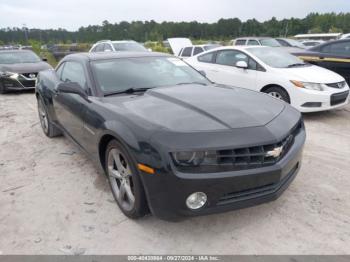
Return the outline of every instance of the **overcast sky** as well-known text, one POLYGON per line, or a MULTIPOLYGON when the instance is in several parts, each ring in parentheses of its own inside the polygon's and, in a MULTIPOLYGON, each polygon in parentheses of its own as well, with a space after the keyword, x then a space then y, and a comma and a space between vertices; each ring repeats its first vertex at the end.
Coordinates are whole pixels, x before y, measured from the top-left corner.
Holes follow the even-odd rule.
POLYGON ((101 24, 103 20, 107 20, 112 23, 121 21, 146 20, 154 20, 158 22, 167 21, 191 21, 196 20, 200 22, 214 22, 221 18, 232 18, 237 17, 244 21, 251 18, 255 18, 260 21, 268 20, 274 15, 277 19, 295 17, 302 18, 311 12, 350 12, 350 0, 294 0, 290 1, 286 0, 54 0, 0 0, 0 28, 7 27, 22 27, 22 24, 26 24, 30 28, 64 28, 70 30, 75 30, 82 26, 101 24))

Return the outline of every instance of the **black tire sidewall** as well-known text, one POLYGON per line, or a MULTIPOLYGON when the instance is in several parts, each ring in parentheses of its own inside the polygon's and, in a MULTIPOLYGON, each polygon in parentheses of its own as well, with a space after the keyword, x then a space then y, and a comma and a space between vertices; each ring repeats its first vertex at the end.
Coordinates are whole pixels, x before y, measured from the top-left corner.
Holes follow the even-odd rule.
POLYGON ((0 94, 5 94, 6 92, 6 90, 4 86, 0 83, 0 94))
POLYGON ((112 193, 118 205, 121 210, 127 217, 134 218, 138 218, 144 216, 147 212, 147 204, 143 186, 135 162, 128 151, 123 144, 116 140, 111 140, 108 145, 105 154, 105 170, 109 183, 112 193), (110 151, 115 148, 121 151, 122 155, 126 157, 132 173, 133 191, 135 199, 135 203, 133 208, 129 212, 128 210, 124 210, 117 200, 115 193, 112 188, 112 184, 108 175, 108 156, 110 151))
POLYGON ((42 130, 46 136, 50 137, 50 121, 48 115, 47 110, 44 103, 43 99, 39 96, 37 99, 38 107, 38 112, 39 122, 40 120, 39 103, 41 103, 41 105, 45 111, 47 119, 48 125, 47 131, 44 130, 41 124, 41 123, 40 121, 40 125, 42 129, 42 130))

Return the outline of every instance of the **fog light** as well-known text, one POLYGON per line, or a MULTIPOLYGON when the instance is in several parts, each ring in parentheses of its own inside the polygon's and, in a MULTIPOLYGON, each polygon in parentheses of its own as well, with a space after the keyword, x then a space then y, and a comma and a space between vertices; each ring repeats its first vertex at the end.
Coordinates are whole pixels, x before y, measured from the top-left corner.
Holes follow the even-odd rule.
POLYGON ((193 210, 198 209, 204 206, 207 201, 207 196, 205 193, 201 192, 196 192, 187 197, 186 203, 187 207, 193 210))

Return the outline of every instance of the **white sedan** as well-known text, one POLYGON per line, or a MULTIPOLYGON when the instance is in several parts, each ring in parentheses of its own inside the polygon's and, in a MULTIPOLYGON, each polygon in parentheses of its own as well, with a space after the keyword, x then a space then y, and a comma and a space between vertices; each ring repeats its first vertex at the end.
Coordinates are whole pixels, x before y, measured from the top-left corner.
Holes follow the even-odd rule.
POLYGON ((208 51, 187 59, 185 61, 199 71, 204 71, 210 80, 217 83, 251 89, 269 94, 290 104, 302 112, 313 112, 333 109, 346 105, 349 99, 349 87, 343 77, 329 70, 320 67, 305 63, 297 57, 276 48, 251 46, 245 46, 243 47, 223 47, 208 51))

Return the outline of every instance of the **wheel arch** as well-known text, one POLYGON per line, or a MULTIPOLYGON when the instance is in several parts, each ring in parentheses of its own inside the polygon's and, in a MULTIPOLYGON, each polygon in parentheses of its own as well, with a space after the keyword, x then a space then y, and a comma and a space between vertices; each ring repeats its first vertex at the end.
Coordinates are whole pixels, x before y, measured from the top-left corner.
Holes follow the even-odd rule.
POLYGON ((288 96, 289 100, 290 101, 291 101, 291 97, 287 89, 282 86, 278 84, 267 84, 269 85, 265 85, 262 89, 261 87, 260 93, 261 92, 265 93, 266 91, 267 90, 272 87, 276 87, 280 88, 286 92, 288 96))
MULTIPOLYGON (((110 130, 107 130, 101 134, 99 139, 98 142, 98 154, 99 162, 104 171, 105 169, 105 153, 108 145, 111 140, 115 140, 122 144, 126 149, 135 162, 136 164, 137 162, 137 158, 136 160, 134 153, 135 149, 138 150, 139 148, 138 142, 136 138, 130 131, 120 127, 119 129, 118 127, 119 132, 115 132, 110 130)), ((117 128, 114 124, 113 126, 114 126, 113 130, 117 128)))

